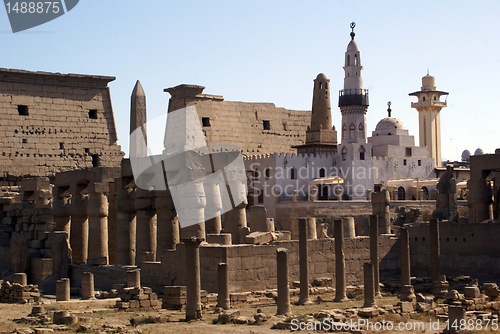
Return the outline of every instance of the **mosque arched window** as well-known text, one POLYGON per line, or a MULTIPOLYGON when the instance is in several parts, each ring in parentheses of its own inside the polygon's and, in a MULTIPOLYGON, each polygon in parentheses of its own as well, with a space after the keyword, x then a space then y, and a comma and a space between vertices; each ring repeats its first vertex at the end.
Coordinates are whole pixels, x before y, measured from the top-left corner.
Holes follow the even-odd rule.
POLYGON ((345 123, 344 122, 342 129, 342 137, 344 140, 347 136, 347 128, 345 123))
POLYGON ((358 129, 359 133, 359 137, 362 139, 364 139, 364 127, 362 123, 359 123, 358 129))
POLYGON ((322 82, 319 82, 319 89, 322 89, 322 82))
POLYGON ((349 128, 350 136, 351 139, 355 138, 355 125, 352 123, 351 123, 349 128))
POLYGON ((347 55, 347 66, 350 66, 350 55, 347 55))
POLYGON ((292 167, 290 171, 290 179, 297 179, 297 169, 294 167, 292 167))
POLYGON ((358 59, 356 53, 354 56, 354 65, 358 65, 358 59))
POLYGON ((342 154, 341 152, 342 156, 342 160, 345 161, 346 159, 347 150, 346 147, 343 147, 342 152, 341 150, 342 154))
POLYGON ((326 172, 325 169, 326 168, 321 168, 319 171, 319 177, 325 177, 326 172))

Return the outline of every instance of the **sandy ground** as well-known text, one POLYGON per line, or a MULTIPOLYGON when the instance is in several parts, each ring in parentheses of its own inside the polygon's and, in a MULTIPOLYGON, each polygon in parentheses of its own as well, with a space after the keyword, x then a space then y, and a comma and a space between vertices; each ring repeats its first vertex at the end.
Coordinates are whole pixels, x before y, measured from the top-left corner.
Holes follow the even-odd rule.
MULTIPOLYGON (((277 333, 292 332, 288 330, 276 330, 271 328, 275 323, 285 320, 284 316, 274 316, 277 307, 273 301, 234 304, 233 308, 238 309, 242 316, 253 317, 259 308, 269 319, 265 322, 257 325, 213 324, 213 320, 218 317, 213 308, 205 309, 201 320, 189 322, 184 321, 185 311, 163 310, 156 312, 118 312, 113 306, 117 299, 85 301, 75 299, 69 302, 55 302, 53 297, 41 299, 47 315, 51 316, 53 311, 69 310, 74 315, 82 319, 79 323, 67 326, 61 325, 31 325, 24 323, 17 323, 13 320, 28 317, 34 305, 0 304, 0 334, 11 333, 16 330, 22 334, 22 330, 38 328, 51 328, 58 333, 135 333, 144 333, 189 334, 230 333, 242 334, 265 333, 277 333), (130 318, 135 318, 137 326, 130 326, 130 318), (81 325, 93 328, 86 331, 81 325)), ((321 310, 343 309, 361 306, 363 301, 360 294, 350 301, 341 303, 333 303, 333 294, 321 295, 323 301, 305 306, 292 305, 292 318, 304 318, 321 310)), ((438 333, 438 331, 429 329, 430 321, 437 320, 428 316, 419 316, 414 319, 404 318, 391 314, 385 316, 371 319, 371 321, 413 322, 417 321, 425 324, 424 329, 407 331, 395 330, 363 331, 363 333, 438 333)), ((398 301, 395 296, 388 296, 378 301, 378 305, 395 305, 398 301)), ((306 330, 301 333, 316 333, 319 331, 306 330)), ((471 333, 495 332, 488 329, 488 331, 475 331, 471 333)), ((296 302, 299 297, 292 297, 292 303, 296 302)), ((317 296, 311 296, 311 300, 316 300, 317 296)), ((441 322, 441 332, 444 327, 441 322)))

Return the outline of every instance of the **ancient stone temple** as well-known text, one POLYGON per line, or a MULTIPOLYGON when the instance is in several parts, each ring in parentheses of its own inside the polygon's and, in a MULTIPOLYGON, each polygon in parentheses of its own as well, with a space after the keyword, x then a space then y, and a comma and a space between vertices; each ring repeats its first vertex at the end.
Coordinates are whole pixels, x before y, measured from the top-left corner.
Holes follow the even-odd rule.
POLYGON ((3 130, 0 136, 0 166, 1 177, 38 176, 50 176, 57 172, 88 167, 106 167, 117 166, 124 155, 117 143, 117 137, 108 83, 116 78, 103 76, 38 72, 8 69, 0 69, 0 120, 3 130))

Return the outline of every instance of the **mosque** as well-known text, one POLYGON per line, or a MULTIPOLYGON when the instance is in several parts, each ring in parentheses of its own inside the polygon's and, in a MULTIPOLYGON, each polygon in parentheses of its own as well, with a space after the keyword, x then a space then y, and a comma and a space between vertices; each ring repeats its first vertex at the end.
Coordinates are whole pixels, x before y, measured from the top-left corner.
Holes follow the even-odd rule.
POLYGON ((408 94, 417 97, 418 101, 410 105, 419 112, 419 130, 420 146, 415 145, 415 140, 400 120, 391 116, 390 101, 388 105, 388 116, 379 122, 372 133, 371 138, 367 136, 366 114, 369 106, 369 92, 363 85, 361 56, 359 47, 355 40, 354 23, 351 23, 351 39, 346 49, 344 68, 345 73, 343 89, 339 91, 338 104, 341 114, 341 141, 337 143, 337 129, 332 125, 330 92, 331 88, 330 80, 321 72, 314 81, 312 111, 309 125, 306 132, 305 143, 301 145, 295 145, 296 153, 280 153, 245 156, 245 165, 249 178, 249 196, 251 204, 264 204, 272 217, 274 205, 279 202, 294 200, 302 201, 310 199, 312 188, 317 187, 317 200, 367 200, 367 193, 388 189, 392 198, 400 200, 423 199, 430 198, 430 191, 435 188, 437 181, 435 168, 441 165, 440 110, 447 105, 447 101, 441 101, 440 97, 449 93, 436 90, 435 78, 428 74, 422 78, 421 90, 408 94))

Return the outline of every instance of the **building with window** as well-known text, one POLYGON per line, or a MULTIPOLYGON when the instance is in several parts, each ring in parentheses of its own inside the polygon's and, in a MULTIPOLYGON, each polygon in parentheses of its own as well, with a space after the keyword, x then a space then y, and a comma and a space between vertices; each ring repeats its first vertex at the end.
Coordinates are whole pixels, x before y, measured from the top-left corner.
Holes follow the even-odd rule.
POLYGON ((25 70, 0 69, 0 121, 2 128, 0 135, 0 179, 11 180, 24 176, 51 176, 58 172, 89 167, 118 167, 124 154, 117 142, 117 137, 108 84, 115 77, 23 71, 25 70))
POLYGON ((314 81, 312 110, 310 122, 306 132, 305 144, 292 146, 297 149, 297 154, 281 153, 247 156, 244 161, 249 176, 248 180, 250 204, 262 204, 266 206, 269 216, 279 219, 275 214, 275 203, 294 200, 300 201, 309 200, 312 188, 316 188, 317 200, 366 200, 366 192, 390 188, 393 199, 410 200, 417 196, 417 187, 427 193, 435 187, 435 160, 430 154, 429 147, 415 146, 415 141, 401 121, 391 116, 390 103, 388 111, 389 115, 378 123, 371 137, 367 137, 366 115, 369 104, 369 92, 363 85, 361 56, 359 48, 355 40, 354 25, 352 25, 351 39, 345 53, 343 89, 339 91, 338 104, 341 115, 341 134, 340 143, 337 142, 337 133, 332 122, 330 102, 330 80, 321 72, 314 81))

